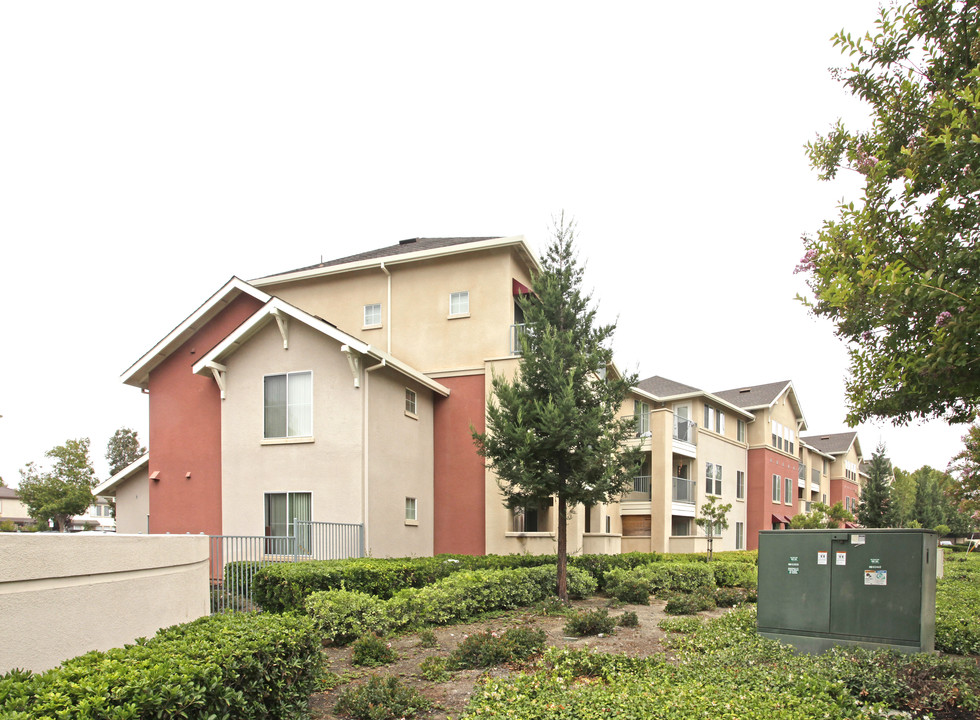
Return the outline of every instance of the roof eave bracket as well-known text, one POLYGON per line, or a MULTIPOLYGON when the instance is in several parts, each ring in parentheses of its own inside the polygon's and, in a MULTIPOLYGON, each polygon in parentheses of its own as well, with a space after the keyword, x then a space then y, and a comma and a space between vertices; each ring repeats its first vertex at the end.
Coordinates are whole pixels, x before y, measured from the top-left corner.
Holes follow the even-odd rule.
POLYGON ((226 379, 227 367, 218 363, 213 362, 208 364, 208 367, 211 371, 220 391, 220 397, 223 401, 226 397, 226 379))
POLYGON ((350 346, 345 344, 341 346, 341 352, 345 354, 353 377, 353 383, 355 388, 360 388, 361 355, 351 348, 350 346))
POLYGON ((283 349, 288 350, 288 317, 277 308, 273 308, 270 312, 276 320, 283 339, 283 349))

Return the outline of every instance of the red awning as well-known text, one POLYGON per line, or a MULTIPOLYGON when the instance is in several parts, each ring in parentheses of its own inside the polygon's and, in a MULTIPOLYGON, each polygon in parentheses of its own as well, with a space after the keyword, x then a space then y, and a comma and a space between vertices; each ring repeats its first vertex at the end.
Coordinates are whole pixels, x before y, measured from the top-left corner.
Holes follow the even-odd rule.
POLYGON ((790 524, 792 522, 792 518, 789 516, 788 515, 784 515, 783 517, 786 524, 790 524))
POLYGON ((528 295, 532 293, 530 289, 515 279, 512 279, 513 285, 513 296, 524 295, 528 295))
POLYGON ((772 522, 777 523, 783 523, 787 522, 785 518, 785 517, 776 514, 772 514, 772 522))

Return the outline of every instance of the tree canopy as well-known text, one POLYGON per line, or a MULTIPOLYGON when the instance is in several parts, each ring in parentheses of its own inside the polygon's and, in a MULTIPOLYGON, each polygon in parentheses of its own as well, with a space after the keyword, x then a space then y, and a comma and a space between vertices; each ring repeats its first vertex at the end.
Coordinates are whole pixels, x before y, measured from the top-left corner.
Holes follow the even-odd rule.
POLYGON ((796 271, 805 273, 813 297, 804 299, 815 315, 833 321, 837 336, 849 344, 850 368, 847 381, 848 421, 851 426, 871 418, 885 418, 899 424, 918 418, 942 418, 957 422, 972 421, 980 407, 980 260, 980 178, 980 9, 975 1, 921 0, 903 6, 882 7, 874 32, 855 38, 841 30, 832 41, 851 57, 851 66, 834 71, 847 90, 868 104, 871 126, 866 130, 849 130, 840 123, 807 146, 811 162, 825 180, 833 177, 845 168, 863 175, 864 188, 858 202, 842 202, 835 219, 826 221, 815 237, 804 237, 805 254, 796 271))
POLYGON ((973 425, 963 437, 964 448, 951 460, 949 470, 955 477, 950 493, 959 504, 959 509, 970 517, 975 524, 980 524, 980 425, 973 425))
POLYGON ((582 291, 583 268, 578 264, 574 247, 575 227, 562 217, 556 221, 551 242, 542 261, 542 270, 532 280, 533 295, 520 300, 525 320, 518 374, 512 381, 496 374, 492 380, 493 396, 487 408, 487 433, 472 432, 477 449, 495 475, 507 507, 519 511, 543 507, 557 497, 558 596, 567 602, 567 514, 578 505, 590 506, 617 499, 630 486, 639 462, 639 453, 624 446, 636 427, 631 419, 616 419, 636 376, 619 377, 607 371, 612 361, 611 341, 616 324, 598 325, 590 296, 582 291))
POLYGON ((33 462, 28 463, 20 472, 21 476, 18 493, 30 516, 41 525, 45 525, 52 519, 60 532, 66 531, 71 516, 82 514, 94 500, 91 490, 96 484, 95 472, 89 457, 89 438, 71 440, 46 452, 44 456, 55 461, 49 470, 43 470, 33 462))
POLYGON ((108 441, 105 457, 109 464, 109 475, 113 475, 137 460, 146 452, 146 448, 140 444, 137 432, 127 427, 120 427, 108 441))

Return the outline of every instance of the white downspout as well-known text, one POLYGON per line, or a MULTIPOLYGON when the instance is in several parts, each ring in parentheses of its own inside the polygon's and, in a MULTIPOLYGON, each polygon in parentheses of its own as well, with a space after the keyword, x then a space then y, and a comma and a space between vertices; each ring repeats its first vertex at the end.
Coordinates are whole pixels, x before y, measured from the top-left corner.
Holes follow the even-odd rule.
POLYGON ((369 509, 370 505, 369 484, 369 408, 370 374, 375 371, 386 366, 386 362, 383 358, 381 363, 365 368, 362 401, 362 519, 365 555, 370 555, 369 527, 369 509))
POLYGON ((387 278, 386 316, 386 352, 391 353, 391 273, 386 267, 385 262, 380 262, 380 268, 385 274, 387 278))

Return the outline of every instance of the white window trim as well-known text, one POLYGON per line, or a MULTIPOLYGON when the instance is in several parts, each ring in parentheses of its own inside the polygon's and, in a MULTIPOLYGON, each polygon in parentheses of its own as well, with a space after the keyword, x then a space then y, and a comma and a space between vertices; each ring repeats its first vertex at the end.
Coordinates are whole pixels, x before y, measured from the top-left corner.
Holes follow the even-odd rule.
POLYGON ((363 306, 363 320, 362 329, 374 329, 383 327, 382 304, 380 303, 370 303, 363 306), (368 322, 368 308, 374 308, 377 307, 377 322, 368 322))
POLYGON ((736 500, 745 502, 746 494, 746 471, 736 470, 736 500), (742 482, 738 482, 740 478, 742 482), (741 492, 738 492, 740 488, 741 492))
POLYGON ((307 443, 314 442, 315 435, 314 420, 314 385, 315 379, 312 369, 263 374, 262 385, 261 444, 266 445, 307 443), (310 433, 306 435, 288 436, 288 395, 289 375, 309 374, 310 378, 310 433), (287 388, 287 413, 286 428, 287 436, 265 437, 265 382, 267 377, 286 376, 287 388))
POLYGON ((418 395, 416 391, 406 388, 405 391, 405 409, 404 413, 407 417, 418 420, 418 395), (414 409, 409 409, 409 399, 410 395, 412 400, 411 404, 414 409))
POLYGON ((776 474, 772 474, 772 503, 778 504, 782 502, 782 485, 780 476, 776 474))
POLYGON ((450 293, 449 308, 449 319, 454 319, 459 318, 470 317, 470 304, 469 291, 456 291, 450 293), (453 313, 453 301, 455 296, 461 298, 465 296, 466 303, 465 310, 460 310, 462 311, 453 313))
POLYGON ((410 526, 419 526, 418 517, 418 499, 414 497, 406 497, 405 510, 405 517, 404 524, 410 526), (413 517, 409 517, 409 508, 408 501, 411 500, 412 502, 413 517))

